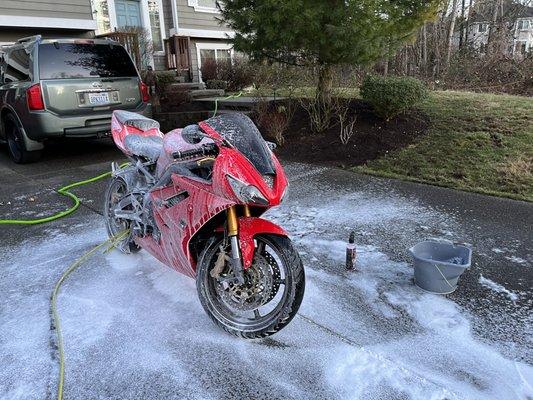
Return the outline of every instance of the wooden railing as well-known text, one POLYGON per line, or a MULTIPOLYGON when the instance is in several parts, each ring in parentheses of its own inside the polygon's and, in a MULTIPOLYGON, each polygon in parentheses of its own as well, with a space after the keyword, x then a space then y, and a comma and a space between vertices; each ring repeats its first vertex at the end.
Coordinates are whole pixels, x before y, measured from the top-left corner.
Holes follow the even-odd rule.
POLYGON ((165 40, 164 42, 166 58, 166 65, 167 69, 176 69, 179 74, 186 72, 190 80, 192 79, 192 66, 190 54, 190 37, 183 37, 173 36, 170 38, 165 40))
POLYGON ((102 35, 98 35, 97 38, 107 38, 114 41, 118 42, 123 45, 132 58, 135 64, 140 71, 143 67, 142 64, 141 55, 139 45, 139 39, 137 33, 129 32, 110 32, 102 35))

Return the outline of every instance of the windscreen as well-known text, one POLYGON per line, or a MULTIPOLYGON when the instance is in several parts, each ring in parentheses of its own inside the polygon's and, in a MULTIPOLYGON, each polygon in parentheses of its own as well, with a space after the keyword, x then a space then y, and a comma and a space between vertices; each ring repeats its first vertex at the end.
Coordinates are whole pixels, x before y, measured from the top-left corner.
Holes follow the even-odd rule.
POLYGON ((137 72, 134 65, 126 51, 122 46, 107 44, 79 43, 57 43, 43 44, 39 45, 39 67, 41 79, 57 79, 123 77, 137 77, 137 72))
POLYGON ((272 160, 271 153, 257 128, 250 118, 243 114, 225 114, 205 121, 209 126, 215 130, 225 139, 229 142, 247 158, 262 175, 271 175, 275 174, 275 169, 272 160))

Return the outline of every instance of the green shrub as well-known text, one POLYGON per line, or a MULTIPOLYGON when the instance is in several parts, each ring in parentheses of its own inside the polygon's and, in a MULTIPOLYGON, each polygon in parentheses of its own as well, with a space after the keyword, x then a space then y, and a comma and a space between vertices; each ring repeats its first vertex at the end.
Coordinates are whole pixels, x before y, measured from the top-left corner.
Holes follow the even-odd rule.
POLYGON ((205 59, 207 60, 203 60, 202 64, 201 69, 202 80, 205 82, 212 80, 219 80, 220 78, 218 62, 213 59, 205 59))
POLYGON ((232 62, 224 60, 225 61, 205 60, 203 63, 201 68, 202 78, 206 85, 210 81, 217 81, 219 85, 221 80, 226 82, 226 87, 223 88, 232 91, 239 91, 253 84, 254 78, 254 68, 247 59, 239 58, 235 58, 232 62))
POLYGON ((254 70, 251 63, 247 59, 241 58, 235 58, 233 62, 223 61, 218 63, 218 79, 228 82, 227 89, 230 91, 239 91, 253 84, 254 76, 254 70))
POLYGON ((228 82, 224 80, 214 79, 213 80, 209 80, 205 82, 206 88, 209 89, 219 89, 226 90, 228 87, 228 82))
POLYGON ((363 99, 372 105, 377 115, 388 120, 401 113, 412 108, 422 101, 428 94, 427 90, 423 83, 415 78, 405 77, 392 77, 372 76, 368 75, 363 81, 360 92, 363 99))
POLYGON ((176 77, 176 72, 174 71, 155 71, 156 86, 157 90, 160 95, 164 93, 173 82, 174 84, 176 77))

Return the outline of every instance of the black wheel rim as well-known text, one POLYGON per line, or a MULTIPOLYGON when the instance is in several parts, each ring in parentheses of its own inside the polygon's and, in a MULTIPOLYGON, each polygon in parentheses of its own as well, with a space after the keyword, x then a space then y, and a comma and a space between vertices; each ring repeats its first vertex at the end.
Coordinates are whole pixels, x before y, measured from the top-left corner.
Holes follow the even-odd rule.
MULTIPOLYGON (((127 194, 127 188, 125 182, 121 179, 115 179, 110 186, 106 203, 106 215, 108 232, 110 236, 116 236, 130 228, 130 222, 115 217, 114 212, 114 208, 119 201, 127 194)), ((118 243, 115 246, 127 252, 130 250, 128 246, 132 235, 131 233, 118 243)))
POLYGON ((11 128, 7 134, 7 139, 9 150, 14 160, 20 160, 22 157, 23 149, 23 145, 21 140, 18 134, 18 130, 15 126, 11 126, 11 128))

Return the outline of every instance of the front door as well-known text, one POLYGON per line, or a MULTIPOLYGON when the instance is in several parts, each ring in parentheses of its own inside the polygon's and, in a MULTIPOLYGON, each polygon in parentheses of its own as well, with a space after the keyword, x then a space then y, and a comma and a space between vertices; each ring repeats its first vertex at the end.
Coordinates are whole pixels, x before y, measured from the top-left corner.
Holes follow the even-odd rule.
POLYGON ((115 0, 115 10, 117 21, 117 25, 119 28, 128 27, 141 27, 141 18, 140 5, 139 1, 133 0, 115 0))

